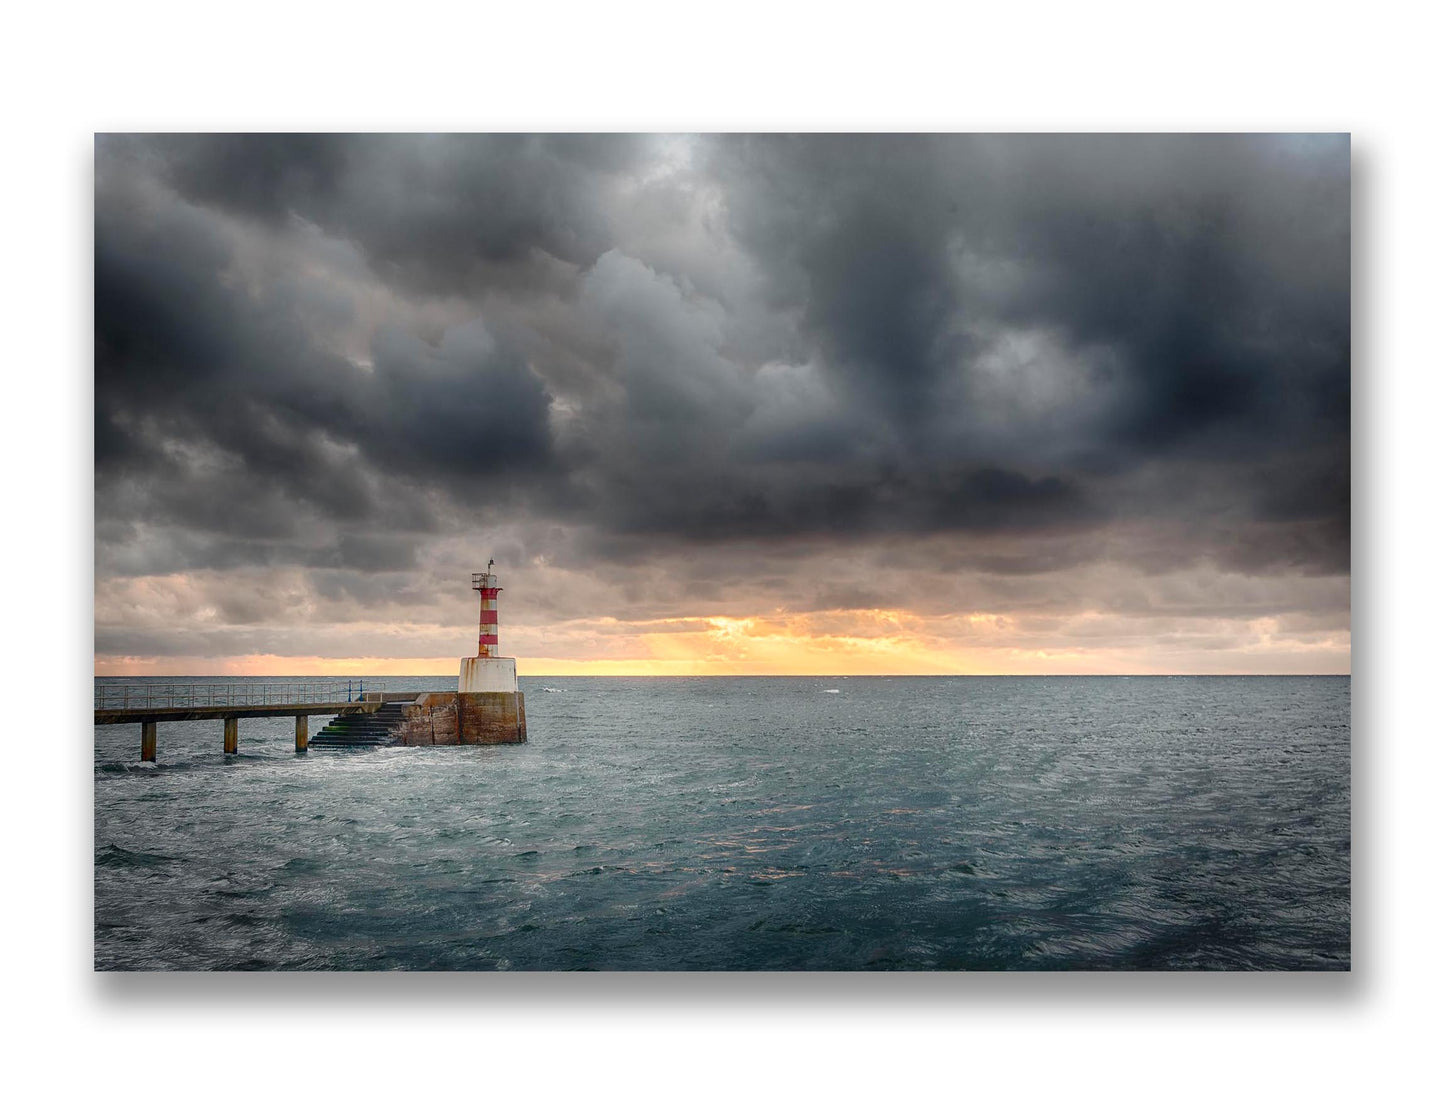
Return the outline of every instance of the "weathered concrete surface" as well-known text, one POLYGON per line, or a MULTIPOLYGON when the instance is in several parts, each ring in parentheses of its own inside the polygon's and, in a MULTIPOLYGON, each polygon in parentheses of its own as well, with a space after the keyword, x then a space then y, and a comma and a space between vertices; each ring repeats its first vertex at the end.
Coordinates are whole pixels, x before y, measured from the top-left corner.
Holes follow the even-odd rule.
POLYGON ((415 703, 404 710, 405 721, 397 733, 402 743, 408 746, 521 743, 526 741, 526 727, 524 695, 520 693, 472 693, 466 694, 433 693, 420 696, 415 703))
POLYGON ((460 742, 464 744, 497 744, 526 742, 524 694, 518 693, 470 693, 458 695, 459 728, 460 742))
POLYGON ((414 704, 403 708, 404 721, 396 732, 402 744, 409 746, 455 745, 459 742, 457 716, 456 695, 449 693, 431 693, 418 696, 414 704))
POLYGON ((515 694, 518 690, 515 658, 505 657, 477 656, 464 658, 460 662, 458 692, 464 694, 497 693, 515 694))

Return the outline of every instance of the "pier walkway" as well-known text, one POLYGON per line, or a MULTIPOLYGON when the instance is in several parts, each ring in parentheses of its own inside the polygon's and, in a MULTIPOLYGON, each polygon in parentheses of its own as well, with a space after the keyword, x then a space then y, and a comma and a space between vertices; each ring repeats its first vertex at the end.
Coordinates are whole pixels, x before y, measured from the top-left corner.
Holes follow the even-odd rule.
POLYGON ((377 687, 378 679, 339 681, 333 680, 322 684, 232 685, 200 686, 193 684, 150 683, 117 685, 97 683, 94 714, 96 725, 139 724, 141 728, 141 761, 156 761, 158 723, 165 721, 223 720, 223 753, 237 755, 239 746, 239 722, 240 718, 295 716, 295 749, 299 754, 309 750, 308 717, 318 715, 340 716, 375 713, 389 702, 415 700, 416 692, 389 693, 377 687), (369 681, 373 689, 364 689, 369 681))

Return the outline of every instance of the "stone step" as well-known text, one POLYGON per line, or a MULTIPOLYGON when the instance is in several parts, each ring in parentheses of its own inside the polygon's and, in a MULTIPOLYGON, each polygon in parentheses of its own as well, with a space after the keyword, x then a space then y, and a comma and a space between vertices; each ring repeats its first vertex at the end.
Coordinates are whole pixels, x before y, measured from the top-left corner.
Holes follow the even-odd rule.
POLYGON ((370 748, 395 745, 398 741, 393 731, 404 721, 403 711, 410 701, 386 702, 373 712, 344 714, 334 717, 310 741, 311 746, 326 749, 370 748))
POLYGON ((355 743, 347 742, 314 742, 309 746, 318 750, 366 750, 392 746, 385 742, 359 742, 355 743))

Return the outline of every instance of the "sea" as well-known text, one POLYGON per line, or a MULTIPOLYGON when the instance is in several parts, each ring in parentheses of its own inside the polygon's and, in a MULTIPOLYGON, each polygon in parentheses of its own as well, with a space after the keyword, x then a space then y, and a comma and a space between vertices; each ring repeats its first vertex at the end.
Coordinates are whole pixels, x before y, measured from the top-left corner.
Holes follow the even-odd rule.
MULTIPOLYGON (((463 970, 770 971, 1349 970, 1351 959, 1351 689, 1349 677, 523 677, 529 742, 514 746, 295 751, 292 718, 241 720, 239 755, 223 756, 221 721, 160 723, 158 763, 139 763, 139 725, 94 727, 94 960, 97 970, 463 970)), ((285 680, 147 680, 185 694, 224 685, 252 692, 285 680)), ((369 680, 367 690, 455 690, 455 677, 369 680)))

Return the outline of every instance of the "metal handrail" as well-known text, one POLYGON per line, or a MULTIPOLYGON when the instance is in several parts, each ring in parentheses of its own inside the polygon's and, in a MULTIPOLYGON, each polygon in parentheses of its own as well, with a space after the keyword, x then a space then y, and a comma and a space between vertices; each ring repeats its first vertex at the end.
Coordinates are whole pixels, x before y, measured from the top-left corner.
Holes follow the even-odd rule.
POLYGON ((301 683, 221 684, 125 682, 96 682, 94 688, 95 709, 182 708, 284 704, 327 704, 362 700, 367 692, 386 692, 385 680, 373 678, 332 679, 301 683))

